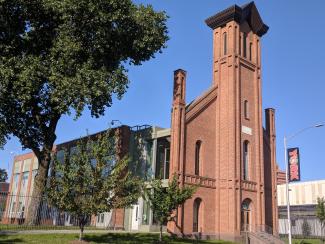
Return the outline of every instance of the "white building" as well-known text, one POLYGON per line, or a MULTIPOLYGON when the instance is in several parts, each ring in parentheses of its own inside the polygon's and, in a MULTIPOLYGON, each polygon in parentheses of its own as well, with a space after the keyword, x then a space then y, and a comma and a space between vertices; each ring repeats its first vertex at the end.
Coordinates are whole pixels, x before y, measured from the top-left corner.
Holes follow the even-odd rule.
MULTIPOLYGON (((325 180, 321 180, 317 181, 313 181, 294 183, 290 183, 289 188, 289 197, 292 228, 292 235, 303 235, 302 226, 303 222, 306 220, 310 227, 310 236, 325 236, 325 230, 322 232, 320 223, 316 216, 316 209, 317 199, 323 197, 325 198, 325 180)), ((286 185, 282 184, 277 186, 277 192, 279 212, 279 234, 287 234, 288 223, 287 220, 287 216, 286 185)))

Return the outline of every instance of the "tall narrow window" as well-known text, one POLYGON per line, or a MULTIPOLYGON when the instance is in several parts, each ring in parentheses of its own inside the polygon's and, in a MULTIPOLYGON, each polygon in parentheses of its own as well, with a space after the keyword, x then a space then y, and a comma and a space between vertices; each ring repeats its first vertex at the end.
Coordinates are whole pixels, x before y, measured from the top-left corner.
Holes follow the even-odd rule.
POLYGON ((242 39, 240 33, 239 35, 239 55, 241 55, 242 51, 241 52, 242 46, 242 39))
POLYGON ((223 39, 224 45, 224 55, 228 54, 227 53, 227 35, 226 31, 223 35, 224 37, 224 41, 223 39))
POLYGON ((251 62, 252 58, 252 43, 250 43, 249 48, 249 59, 251 62))
POLYGON ((170 159, 170 148, 166 148, 165 151, 165 166, 164 179, 169 179, 169 175, 170 159))
POLYGON ((245 141, 243 145, 243 178, 244 180, 248 180, 249 178, 249 142, 247 141, 245 141))
POLYGON ((247 34, 245 33, 243 33, 243 55, 246 59, 247 55, 247 43, 246 45, 247 39, 247 34))
POLYGON ((259 41, 257 41, 257 45, 255 51, 256 49, 256 56, 255 54, 256 59, 256 63, 259 63, 259 41))
POLYGON ((200 166, 201 154, 200 156, 201 152, 200 153, 201 149, 201 141, 197 141, 196 143, 195 150, 195 175, 199 175, 200 173, 200 166))
POLYGON ((249 119, 249 104, 247 100, 245 100, 244 103, 244 113, 245 119, 249 119))
POLYGON ((201 200, 202 199, 198 198, 196 199, 195 199, 193 207, 193 232, 197 232, 201 231, 199 229, 199 225, 201 225, 201 223, 199 223, 200 217, 200 210, 201 200))
POLYGON ((158 179, 168 179, 169 177, 169 168, 170 146, 170 142, 168 137, 163 137, 165 138, 159 138, 157 141, 157 149, 156 154, 157 152, 156 159, 156 167, 155 177, 158 179))

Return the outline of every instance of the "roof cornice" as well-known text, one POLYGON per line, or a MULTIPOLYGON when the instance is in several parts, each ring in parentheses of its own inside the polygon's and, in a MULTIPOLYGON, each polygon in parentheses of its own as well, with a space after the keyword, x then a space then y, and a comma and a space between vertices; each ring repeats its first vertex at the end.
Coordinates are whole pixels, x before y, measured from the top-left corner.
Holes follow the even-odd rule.
POLYGON ((206 23, 210 28, 215 29, 219 27, 225 26, 229 21, 235 21, 240 24, 247 21, 251 28, 254 33, 261 37, 268 31, 269 27, 263 23, 259 13, 254 2, 249 3, 241 7, 237 5, 234 5, 212 16, 205 20, 206 23))

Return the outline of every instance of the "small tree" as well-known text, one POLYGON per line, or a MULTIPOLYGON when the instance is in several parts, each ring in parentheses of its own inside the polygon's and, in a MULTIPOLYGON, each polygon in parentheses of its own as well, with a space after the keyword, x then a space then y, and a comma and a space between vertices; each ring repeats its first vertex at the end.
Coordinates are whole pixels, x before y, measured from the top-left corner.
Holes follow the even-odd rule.
POLYGON ((0 169, 0 182, 4 182, 8 179, 8 175, 5 169, 0 169))
POLYGON ((162 228, 163 224, 171 220, 171 216, 176 209, 181 205, 188 199, 192 197, 192 196, 196 190, 196 186, 186 186, 180 187, 178 183, 177 175, 175 174, 172 179, 168 184, 168 187, 164 187, 161 180, 153 180, 151 183, 151 188, 147 188, 145 197, 149 200, 151 208, 153 212, 155 217, 159 223, 160 227, 160 232, 159 241, 162 242, 162 228))
POLYGON ((304 238, 309 236, 311 231, 311 228, 307 220, 308 219, 304 219, 302 225, 302 233, 304 238))
POLYGON ((79 222, 80 234, 79 239, 82 240, 84 227, 90 216, 109 211, 113 209, 126 207, 137 201, 141 194, 141 181, 135 177, 127 170, 128 160, 124 159, 116 161, 116 153, 115 139, 106 134, 93 140, 89 138, 80 141, 77 146, 74 154, 70 155, 66 154, 62 163, 55 157, 52 174, 50 180, 48 190, 48 197, 51 203, 61 211, 65 211, 76 217, 79 222))
POLYGON ((325 238, 324 234, 323 236, 323 231, 325 224, 325 198, 323 197, 317 199, 316 211, 316 215, 319 220, 321 224, 321 230, 322 240, 324 244, 325 238))

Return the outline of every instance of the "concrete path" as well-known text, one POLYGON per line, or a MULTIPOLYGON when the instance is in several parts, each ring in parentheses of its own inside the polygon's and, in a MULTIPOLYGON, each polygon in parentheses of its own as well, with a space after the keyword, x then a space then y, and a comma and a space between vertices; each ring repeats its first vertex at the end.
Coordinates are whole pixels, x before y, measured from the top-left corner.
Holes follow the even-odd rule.
MULTIPOLYGON (((1 231, 0 229, 0 235, 5 235, 28 234, 79 234, 80 231, 77 229, 73 229, 69 230, 5 230, 1 231)), ((118 233, 148 233, 146 232, 132 232, 117 230, 109 230, 99 229, 97 230, 84 230, 84 234, 99 233, 99 234, 118 233)), ((150 234, 155 234, 160 232, 150 232, 150 234)))

